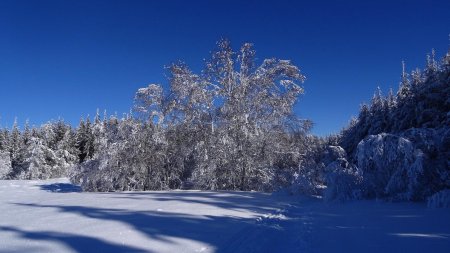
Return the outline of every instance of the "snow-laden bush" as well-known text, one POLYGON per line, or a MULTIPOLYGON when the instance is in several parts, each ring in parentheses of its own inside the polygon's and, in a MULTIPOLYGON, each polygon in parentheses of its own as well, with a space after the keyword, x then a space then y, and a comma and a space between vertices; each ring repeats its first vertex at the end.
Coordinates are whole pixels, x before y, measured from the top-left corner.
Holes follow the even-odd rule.
POLYGON ((309 174, 308 172, 304 170, 300 170, 299 172, 294 173, 293 178, 293 183, 287 188, 290 194, 294 194, 315 195, 319 194, 319 189, 316 184, 314 180, 312 170, 310 170, 309 174))
POLYGON ((0 179, 5 179, 8 174, 9 174, 12 168, 11 167, 11 163, 10 156, 9 152, 0 152, 0 179))
POLYGON ((445 189, 434 194, 430 197, 428 199, 428 207, 435 208, 449 208, 450 206, 450 189, 445 189))
POLYGON ((362 179, 362 174, 360 170, 355 166, 350 164, 343 158, 339 158, 339 159, 329 164, 325 169, 326 173, 326 179, 327 187, 324 193, 324 199, 327 201, 337 200, 338 201, 342 201, 354 199, 359 199, 361 196, 360 190, 362 179))
POLYGON ((66 161, 66 155, 70 156, 63 151, 59 152, 56 152, 43 143, 42 139, 33 136, 28 142, 27 146, 21 153, 20 158, 16 158, 16 163, 15 165, 9 174, 8 177, 12 179, 24 179, 28 180, 33 179, 45 179, 61 177, 65 176, 67 171, 71 164, 66 161))
POLYGON ((308 137, 308 141, 303 145, 307 146, 298 150, 297 154, 300 154, 295 159, 282 157, 282 161, 284 161, 279 168, 286 168, 283 170, 277 169, 277 173, 284 171, 284 175, 280 177, 278 174, 276 177, 275 186, 281 187, 283 192, 286 192, 292 195, 312 195, 321 196, 325 187, 325 182, 324 169, 327 164, 342 156, 345 156, 345 152, 342 148, 333 146, 327 146, 323 140, 308 137), (289 166, 285 166, 290 159, 292 161, 289 166), (307 151, 302 153, 301 150, 307 151))
POLYGON ((322 195, 326 201, 343 201, 353 199, 358 199, 360 196, 359 188, 362 180, 361 172, 355 165, 348 163, 346 151, 340 146, 329 146, 324 150, 321 161, 325 169, 324 168, 325 176, 326 188, 322 195))
POLYGON ((325 150, 322 157, 322 162, 325 166, 325 167, 339 159, 347 159, 347 155, 345 150, 342 147, 338 146, 327 146, 325 150))
POLYGON ((357 160, 357 165, 363 172, 363 193, 365 197, 390 198, 400 200, 417 200, 421 199, 421 186, 420 181, 424 173, 424 153, 419 149, 415 149, 412 142, 404 138, 395 135, 382 133, 384 134, 371 135, 359 143, 356 154, 357 160))
POLYGON ((81 185, 86 182, 85 181, 85 177, 88 173, 92 173, 95 169, 99 167, 98 163, 99 161, 95 159, 96 160, 89 160, 85 162, 75 165, 69 169, 68 176, 70 180, 73 184, 80 185, 81 185))
POLYGON ((119 190, 142 189, 142 187, 133 187, 133 183, 127 181, 127 176, 122 168, 119 167, 119 155, 117 145, 114 145, 103 151, 97 158, 86 161, 73 167, 69 171, 69 177, 72 183, 80 185, 84 191, 101 192, 106 192, 119 190))
POLYGON ((442 137, 446 135, 442 133, 442 129, 420 128, 411 128, 407 130, 400 133, 399 136, 400 136, 411 141, 416 149, 421 149, 423 152, 433 156, 439 152, 439 146, 442 141, 442 137))
POLYGON ((105 163, 97 159, 89 160, 80 164, 76 166, 76 169, 83 173, 77 174, 71 174, 71 182, 79 182, 83 190, 83 191, 102 192, 114 191, 114 189, 112 181, 114 177, 109 176, 107 172, 109 171, 105 163))

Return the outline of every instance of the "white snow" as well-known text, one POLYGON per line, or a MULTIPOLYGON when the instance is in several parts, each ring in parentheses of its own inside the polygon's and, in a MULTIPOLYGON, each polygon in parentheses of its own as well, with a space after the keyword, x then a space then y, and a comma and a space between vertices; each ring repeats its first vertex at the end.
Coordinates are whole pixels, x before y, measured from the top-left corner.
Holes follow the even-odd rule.
POLYGON ((254 192, 172 191, 107 193, 83 193, 65 179, 40 181, 0 181, 0 253, 13 252, 210 252, 402 252, 450 252, 450 211, 446 209, 427 208, 425 204, 389 203, 374 201, 358 201, 343 203, 325 203, 318 199, 267 194, 254 192))

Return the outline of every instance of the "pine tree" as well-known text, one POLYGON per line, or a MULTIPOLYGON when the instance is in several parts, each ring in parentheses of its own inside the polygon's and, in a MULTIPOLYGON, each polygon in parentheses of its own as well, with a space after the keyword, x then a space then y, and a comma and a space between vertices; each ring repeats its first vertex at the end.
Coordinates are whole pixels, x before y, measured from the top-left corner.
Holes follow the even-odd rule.
POLYGON ((393 127, 392 122, 394 122, 394 115, 393 115, 396 109, 397 105, 396 96, 395 98, 394 92, 392 88, 390 88, 387 96, 385 99, 385 109, 384 113, 385 113, 384 117, 385 121, 384 130, 383 132, 391 132, 393 127))
POLYGON ((9 154, 11 149, 10 134, 9 130, 6 128, 4 128, 0 133, 2 139, 2 143, 1 144, 3 148, 3 150, 9 154))
POLYGON ((97 156, 100 152, 101 150, 106 148, 107 146, 106 131, 106 123, 105 119, 102 121, 100 120, 99 111, 98 109, 97 112, 95 119, 94 125, 92 129, 93 143, 93 151, 94 155, 92 156, 97 156))
POLYGON ((30 121, 26 120, 25 126, 23 134, 23 145, 27 146, 28 145, 31 138, 31 130, 29 126, 29 122, 30 121))
POLYGON ((432 50, 431 54, 428 54, 427 56, 425 72, 425 76, 428 78, 431 78, 437 73, 438 69, 438 64, 435 58, 435 49, 432 49, 432 50))
POLYGON ((0 129, 0 152, 7 150, 8 150, 7 145, 7 139, 6 141, 7 136, 4 134, 4 130, 2 129, 0 129))
POLYGON ((406 72, 405 67, 405 63, 406 62, 402 61, 402 69, 401 80, 397 95, 400 101, 402 101, 409 97, 411 94, 411 84, 409 79, 409 75, 406 72))
POLYGON ((100 123, 100 115, 99 110, 97 107, 96 114, 94 120, 94 125, 96 125, 100 123))
POLYGON ((17 163, 17 161, 20 156, 19 152, 21 148, 21 134, 18 126, 17 119, 17 117, 14 121, 13 127, 11 133, 10 145, 10 149, 11 159, 13 163, 17 163))
POLYGON ((85 127, 86 135, 86 147, 85 145, 86 156, 90 159, 94 157, 95 152, 94 141, 93 128, 89 118, 89 115, 86 119, 85 127))
POLYGON ((79 163, 81 163, 85 161, 87 157, 88 151, 86 150, 87 142, 87 132, 83 117, 82 119, 81 117, 79 125, 76 132, 75 143, 76 147, 78 150, 79 163))
POLYGON ((394 109, 395 111, 396 103, 396 98, 394 94, 394 92, 392 88, 390 88, 388 94, 387 98, 386 99, 387 103, 387 107, 390 114, 394 109))
POLYGON ((370 118, 370 122, 371 122, 369 130, 369 134, 377 134, 383 131, 385 126, 385 101, 382 94, 380 87, 377 87, 377 88, 373 96, 370 108, 371 117, 370 118))
POLYGON ((383 101, 387 118, 380 117, 380 97, 379 92, 375 92, 369 115, 366 110, 361 110, 357 124, 354 123, 342 132, 340 143, 362 171, 363 181, 361 186, 364 194, 369 197, 371 189, 376 189, 376 195, 391 199, 422 200, 434 193, 449 187, 448 150, 450 137, 448 112, 450 108, 450 94, 449 77, 450 69, 446 67, 447 55, 439 65, 435 59, 434 51, 427 58, 427 64, 424 71, 417 69, 413 71, 408 75, 403 64, 399 90, 395 98, 391 90, 388 95, 383 101), (382 134, 370 136, 364 131, 364 118, 372 128, 371 134, 378 133, 373 129, 385 119, 386 126, 381 129, 382 134), (357 152, 354 151, 357 145, 357 152))

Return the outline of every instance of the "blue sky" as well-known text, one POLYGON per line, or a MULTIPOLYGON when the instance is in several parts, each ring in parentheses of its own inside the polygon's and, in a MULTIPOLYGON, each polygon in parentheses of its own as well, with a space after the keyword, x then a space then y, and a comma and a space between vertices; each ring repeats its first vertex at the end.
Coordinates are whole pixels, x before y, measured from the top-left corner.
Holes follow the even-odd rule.
POLYGON ((39 125, 49 120, 61 118, 76 126, 81 116, 94 115, 97 108, 119 114, 129 111, 135 90, 150 83, 167 83, 164 66, 178 60, 183 60, 198 72, 219 38, 228 37, 236 49, 244 42, 254 42, 258 60, 273 57, 291 60, 301 68, 307 77, 304 87, 306 91, 295 108, 298 114, 315 122, 313 133, 321 135, 339 131, 357 111, 362 102, 369 101, 376 87, 380 86, 385 93, 390 87, 397 88, 401 69, 401 61, 405 60, 409 70, 424 65, 426 54, 435 48, 439 57, 444 55, 449 45, 450 21, 450 1, 442 0, 410 1, 211 1, 17 1, 1 0, 0 8, 0 126, 11 126, 17 116, 21 125, 28 118, 33 125, 39 125))

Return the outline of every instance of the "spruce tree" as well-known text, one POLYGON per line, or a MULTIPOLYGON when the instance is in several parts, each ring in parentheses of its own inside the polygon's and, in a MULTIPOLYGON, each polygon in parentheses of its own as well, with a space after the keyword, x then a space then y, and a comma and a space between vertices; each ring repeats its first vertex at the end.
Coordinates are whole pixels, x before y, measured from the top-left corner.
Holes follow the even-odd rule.
POLYGON ((75 145, 78 150, 79 163, 81 163, 85 161, 87 154, 86 145, 87 147, 87 132, 83 117, 82 119, 81 117, 79 125, 76 131, 75 144, 75 145))
POLYGON ((20 156, 19 151, 22 145, 21 144, 21 134, 18 126, 17 117, 14 121, 13 127, 11 133, 10 146, 10 150, 11 158, 13 163, 17 162, 18 157, 20 156))

